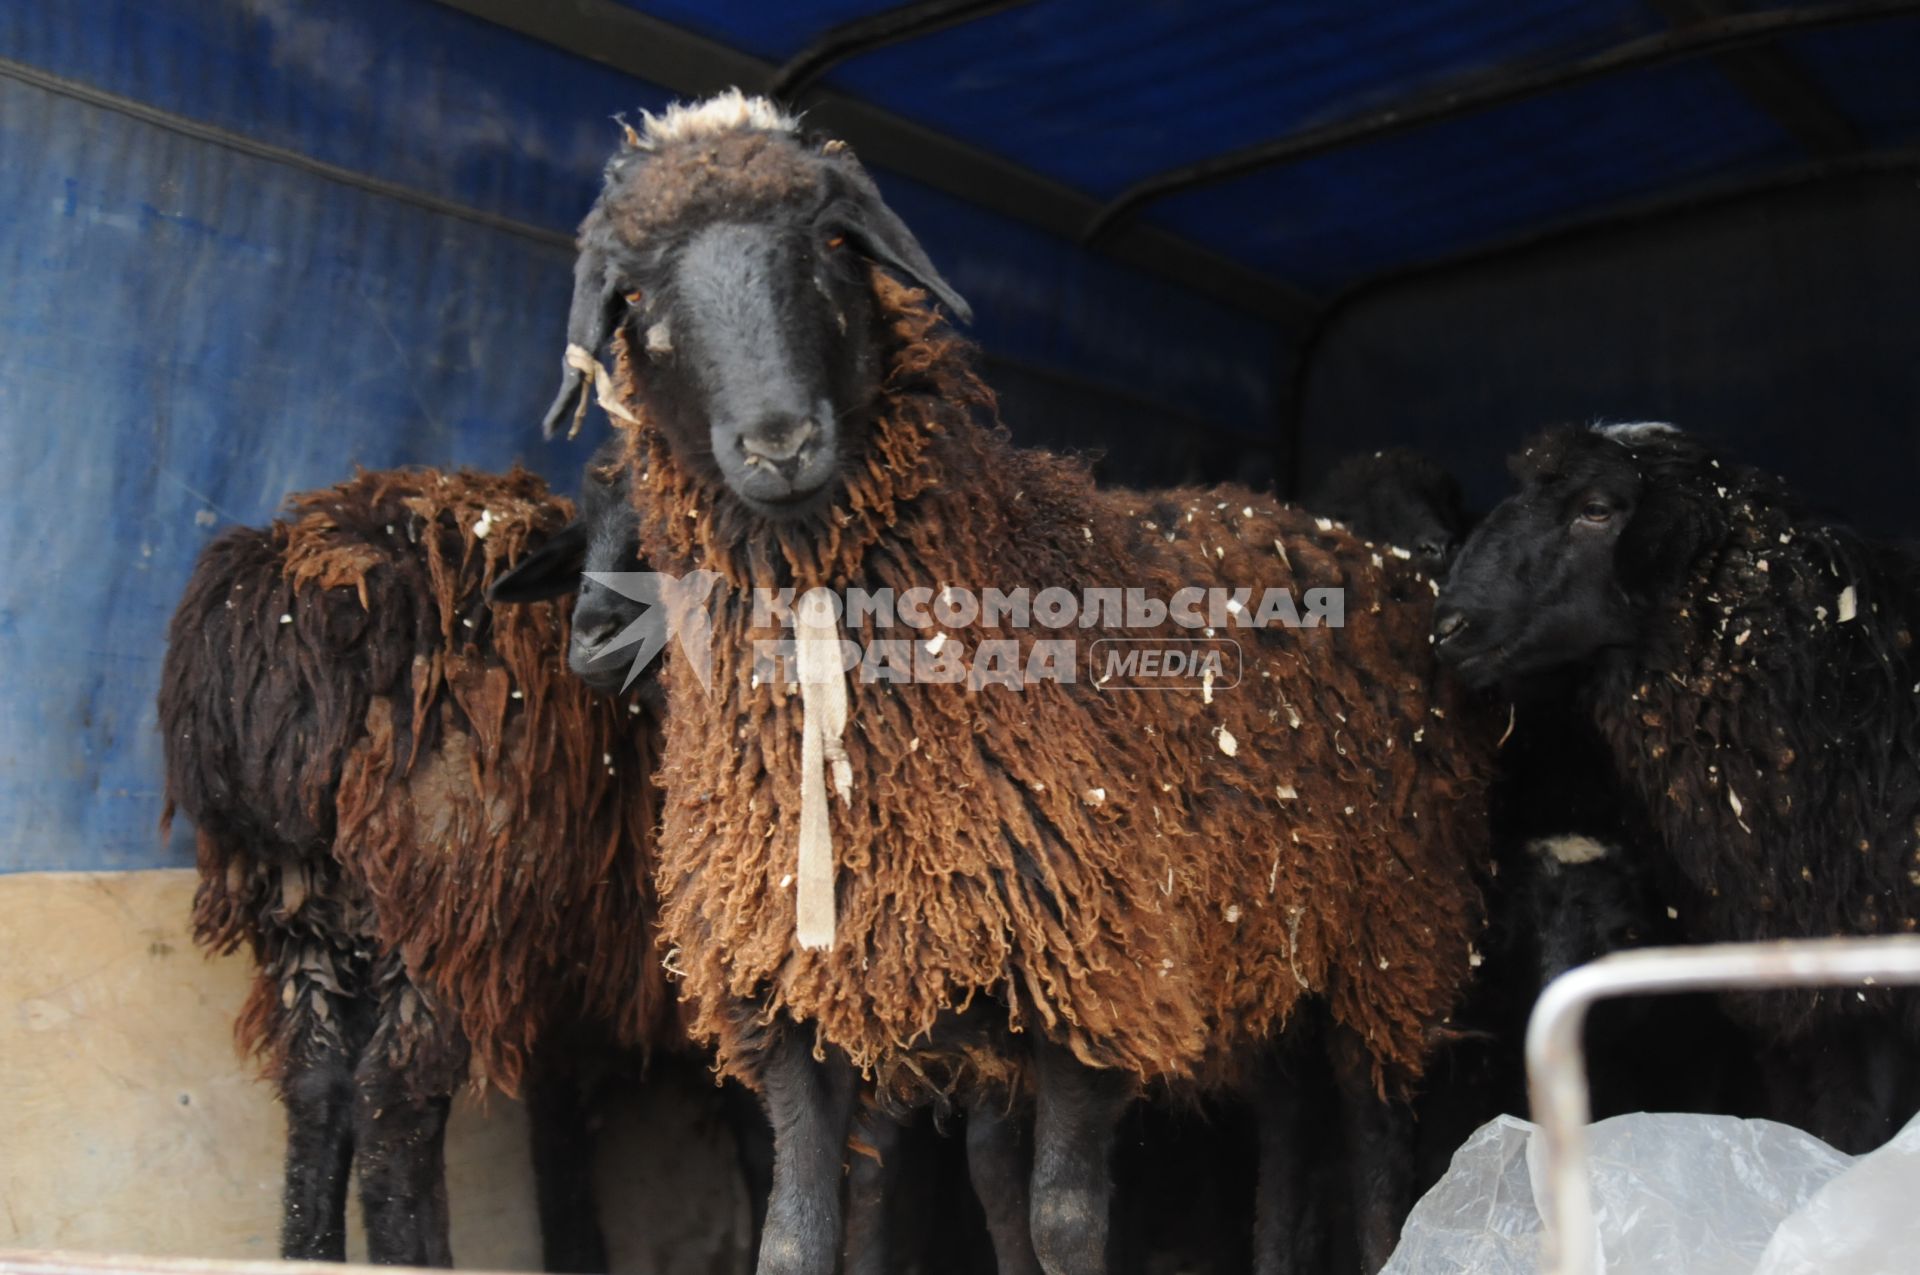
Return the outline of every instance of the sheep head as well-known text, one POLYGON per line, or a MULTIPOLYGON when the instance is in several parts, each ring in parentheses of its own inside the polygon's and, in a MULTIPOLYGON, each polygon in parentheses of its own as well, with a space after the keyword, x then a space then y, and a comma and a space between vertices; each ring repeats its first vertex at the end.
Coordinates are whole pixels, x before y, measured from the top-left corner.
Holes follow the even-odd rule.
POLYGON ((1521 489, 1496 507, 1472 534, 1451 568, 1434 616, 1439 656, 1472 684, 1486 685, 1589 662, 1604 651, 1637 645, 1656 604, 1677 590, 1703 542, 1713 536, 1711 504, 1697 499, 1709 459, 1704 450, 1668 425, 1643 425, 1553 429, 1533 439, 1511 464, 1521 489))
POLYGON ((487 596, 494 605, 521 604, 574 594, 567 665, 575 675, 597 690, 615 692, 625 686, 634 653, 630 628, 645 612, 645 604, 594 579, 593 575, 641 571, 637 515, 628 500, 628 481, 615 445, 603 445, 585 468, 577 516, 493 582, 487 596))
POLYGON ((1305 508, 1343 523, 1364 539, 1403 547, 1424 557, 1430 565, 1443 566, 1462 541, 1471 524, 1460 485, 1452 474, 1420 453, 1403 447, 1353 455, 1340 462, 1304 502, 1305 508))
POLYGON ((875 296, 875 268, 925 288, 962 320, 970 313, 843 143, 809 136, 773 105, 735 92, 648 118, 608 164, 603 192, 581 227, 565 379, 545 421, 549 435, 582 409, 601 347, 622 327, 635 358, 634 391, 681 461, 710 470, 748 508, 767 517, 791 516, 830 505, 843 464, 863 453, 862 423, 869 418, 884 375, 885 318, 875 296))

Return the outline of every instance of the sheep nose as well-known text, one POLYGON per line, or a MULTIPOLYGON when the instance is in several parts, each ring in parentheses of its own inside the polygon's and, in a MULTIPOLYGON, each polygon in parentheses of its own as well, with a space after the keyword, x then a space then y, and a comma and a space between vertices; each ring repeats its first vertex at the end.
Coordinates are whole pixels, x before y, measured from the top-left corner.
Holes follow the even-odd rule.
POLYGON ((739 440, 741 449, 749 463, 767 464, 786 470, 789 465, 795 467, 802 452, 818 435, 818 428, 811 418, 770 415, 743 432, 739 440))
POLYGON ((582 616, 577 619, 574 631, 574 641, 588 647, 595 648, 603 646, 616 636, 622 627, 618 616, 605 615, 601 616, 582 616))
POLYGON ((1441 642, 1448 641, 1467 628, 1468 622, 1464 612, 1456 608, 1447 608, 1437 612, 1434 623, 1434 630, 1437 637, 1441 642))

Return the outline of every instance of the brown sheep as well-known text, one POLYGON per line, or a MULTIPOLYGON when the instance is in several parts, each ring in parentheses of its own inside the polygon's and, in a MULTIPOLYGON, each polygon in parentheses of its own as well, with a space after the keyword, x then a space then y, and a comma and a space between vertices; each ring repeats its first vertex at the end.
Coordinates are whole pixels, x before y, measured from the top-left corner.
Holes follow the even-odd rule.
POLYGON ((199 942, 218 953, 247 946, 257 971, 235 1033, 277 1083, 289 1122, 282 1251, 287 1258, 342 1259, 348 1166, 358 1165, 373 1261, 449 1264, 442 1139, 450 1096, 466 1074, 511 1093, 530 1086, 548 1266, 562 1270, 606 1269, 565 1074, 549 1074, 557 1039, 645 1051, 670 1028, 670 1004, 654 947, 648 856, 659 796, 648 780, 656 747, 650 721, 567 674, 567 614, 553 603, 490 610, 485 590, 526 549, 562 528, 571 510, 534 475, 379 471, 289 499, 288 515, 264 528, 229 528, 204 550, 171 625, 159 704, 166 753, 168 808, 194 820, 201 880, 193 919, 199 942))
MULTIPOLYGON (((709 692, 689 659, 668 663, 661 924, 697 1036, 716 1042, 723 1067, 762 1086, 776 1127, 776 1170, 759 1271, 823 1274, 833 1268, 842 1141, 855 1069, 871 1070, 883 1091, 993 1091, 1031 1062, 1037 1101, 1030 1218, 1034 1245, 1052 1275, 1104 1269, 1108 1152, 1119 1107, 1142 1086, 1242 1083, 1309 1008, 1328 1022, 1329 1045, 1350 1091, 1406 1092, 1470 974, 1488 747, 1436 671, 1426 636, 1433 594, 1414 566, 1311 517, 1241 489, 1101 493, 1081 463, 1010 446, 962 343, 901 275, 965 311, 842 143, 807 138, 768 104, 731 95, 654 120, 609 164, 606 188, 582 228, 567 368, 549 428, 581 409, 590 385, 626 427, 642 551, 660 571, 715 572, 709 692), (757 611, 754 590, 1042 589, 1129 586, 1165 601, 1183 587, 1344 589, 1348 627, 1243 629, 1240 683, 1211 692, 1110 694, 1088 676, 1005 687, 806 673, 798 689, 756 657, 755 642, 793 634, 757 611), (831 840, 825 908, 806 894, 822 823, 831 840), (617 331, 620 363, 608 378, 595 354, 617 331)), ((976 617, 909 633, 918 649, 1006 642, 1023 669, 1049 633, 976 617)), ((1366 1257, 1382 1262, 1392 1229, 1373 1216, 1366 1257)), ((869 620, 840 634, 872 650, 888 633, 869 620)), ((1168 642, 1193 635, 1169 621, 1125 632, 1168 642)))

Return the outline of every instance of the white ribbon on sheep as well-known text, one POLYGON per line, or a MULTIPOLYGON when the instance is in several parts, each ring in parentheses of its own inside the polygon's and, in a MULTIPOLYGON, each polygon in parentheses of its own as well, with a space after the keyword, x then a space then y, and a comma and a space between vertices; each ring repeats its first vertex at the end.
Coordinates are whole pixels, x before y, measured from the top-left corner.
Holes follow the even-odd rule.
POLYGON ((834 868, 826 774, 831 765, 834 790, 845 806, 851 799, 851 766, 842 737, 848 717, 848 697, 841 657, 841 636, 830 591, 815 587, 799 598, 794 610, 796 659, 802 702, 801 806, 796 889, 796 938, 803 949, 826 949, 834 944, 836 911, 834 868))

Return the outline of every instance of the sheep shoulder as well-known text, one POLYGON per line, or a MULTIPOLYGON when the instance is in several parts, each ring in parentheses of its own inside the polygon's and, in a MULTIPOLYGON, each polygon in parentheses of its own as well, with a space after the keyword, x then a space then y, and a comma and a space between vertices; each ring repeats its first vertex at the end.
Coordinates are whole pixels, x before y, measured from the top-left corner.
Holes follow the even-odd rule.
MULTIPOLYGON (((1920 659, 1912 648, 1920 620, 1920 569, 1911 555, 1805 513, 1774 480, 1741 467, 1658 477, 1685 490, 1698 507, 1694 523, 1714 530, 1658 605, 1653 639, 1639 659, 1607 664, 1592 693, 1593 712, 1626 778, 1694 896, 1688 909, 1705 937, 1722 940, 1910 932, 1920 927, 1920 659)), ((1828 1008, 1870 1014, 1884 1009, 1882 992, 1858 998, 1805 993, 1775 998, 1768 1013, 1790 1032, 1805 1030, 1828 1008)))

